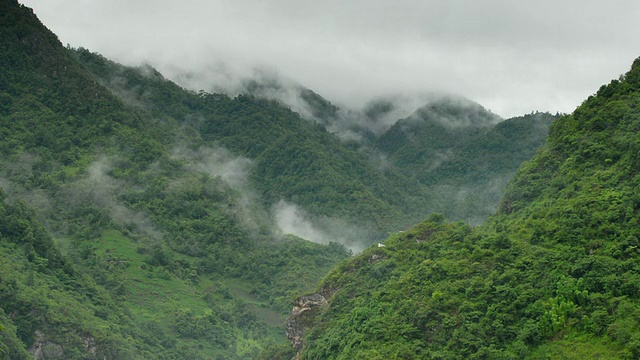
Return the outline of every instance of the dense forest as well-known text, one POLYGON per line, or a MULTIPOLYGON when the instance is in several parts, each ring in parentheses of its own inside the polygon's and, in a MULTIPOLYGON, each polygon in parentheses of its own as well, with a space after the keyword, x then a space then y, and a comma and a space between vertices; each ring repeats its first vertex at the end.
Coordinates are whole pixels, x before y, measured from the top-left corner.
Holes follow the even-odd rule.
POLYGON ((581 359, 585 358, 636 359, 640 356, 640 273, 638 269, 640 225, 640 58, 627 74, 602 87, 571 114, 562 117, 552 123, 546 144, 531 160, 524 163, 508 186, 497 213, 480 226, 473 228, 462 222, 447 222, 442 215, 435 214, 408 231, 395 234, 383 242, 384 247, 371 247, 335 268, 320 284, 316 293, 299 298, 288 320, 287 330, 302 359, 381 359, 400 358, 467 359, 515 359, 526 358, 581 359))
MULTIPOLYGON (((346 248, 336 243, 316 244, 281 232, 263 205, 249 180, 254 163, 214 142, 190 125, 191 117, 174 118, 175 110, 156 107, 109 88, 97 74, 115 64, 87 51, 63 48, 55 36, 40 24, 29 9, 11 1, 2 1, 0 55, 2 158, 0 165, 3 212, 0 228, 2 263, 0 272, 3 358, 171 358, 252 358, 265 344, 284 337, 279 327, 294 295, 312 286, 332 265, 350 255, 346 248)), ((297 115, 274 103, 254 98, 230 98, 188 93, 165 80, 148 68, 130 69, 133 82, 138 74, 157 84, 142 96, 157 97, 182 97, 179 102, 223 103, 230 113, 247 109, 239 118, 251 118, 257 110, 271 116, 284 113, 282 121, 295 121, 297 115)), ((311 133, 313 126, 300 120, 300 127, 311 133)))
MULTIPOLYGON (((26 7, 13 0, 0 0, 0 359, 218 359, 290 358, 295 352, 285 338, 285 317, 302 294, 313 292, 319 281, 332 310, 310 320, 304 356, 311 358, 394 356, 366 344, 370 339, 361 323, 335 319, 357 298, 360 319, 370 319, 388 332, 387 344, 409 357, 456 353, 450 346, 416 349, 428 323, 435 339, 451 339, 427 301, 407 296, 398 275, 411 269, 427 250, 432 261, 470 261, 468 255, 479 249, 472 262, 485 282, 496 266, 494 256, 514 257, 523 239, 535 233, 536 247, 552 253, 556 248, 542 246, 567 224, 544 204, 552 200, 555 185, 580 204, 591 204, 592 198, 580 197, 580 189, 597 186, 580 178, 582 169, 597 170, 586 160, 601 156, 603 145, 588 137, 593 131, 612 128, 600 93, 591 108, 553 122, 551 142, 505 187, 523 161, 531 159, 546 138, 549 126, 557 116, 539 112, 504 120, 469 100, 442 96, 384 129, 378 119, 391 113, 394 103, 377 103, 364 110, 342 110, 305 87, 294 88, 305 108, 297 108, 264 94, 283 85, 248 81, 245 94, 234 96, 184 90, 148 65, 125 67, 87 49, 65 47, 26 7), (380 319, 367 306, 396 300, 425 312, 421 323, 397 323, 407 313, 387 311, 380 319), (461 223, 445 223, 439 215, 403 233, 435 211, 461 223), (572 158, 576 168, 562 167, 573 180, 557 175, 564 158, 572 158), (597 111, 604 112, 592 127, 583 127, 582 119, 597 111), (350 276, 366 268, 359 281, 349 286, 350 276), (500 212, 478 229, 471 228, 496 211, 500 212), (333 342, 339 337, 355 352, 350 352, 333 342), (584 146, 579 159, 571 152, 574 145, 584 146), (384 248, 368 248, 391 235, 384 248), (506 255, 492 248, 499 237, 506 255), (415 330, 392 329, 386 321, 415 330), (345 286, 353 287, 351 295, 341 298, 345 286), (335 323, 350 334, 331 331, 335 323), (581 128, 581 136, 562 126, 581 128)), ((621 129, 613 136, 607 133, 598 141, 616 141, 616 148, 602 160, 609 172, 598 183, 605 188, 624 163, 635 164, 621 153, 633 151, 621 129)), ((448 296, 469 271, 461 267, 457 275, 443 272, 439 279, 415 269, 423 278, 411 279, 417 294, 433 296, 430 282, 443 281, 440 293, 448 296)), ((566 326, 518 344, 520 351, 558 352, 558 347, 543 347, 575 324, 567 319, 566 326)), ((630 99, 635 92, 628 79, 600 90, 630 99)), ((510 332, 502 342, 486 343, 494 335, 487 333, 477 341, 505 354, 515 340, 510 332)), ((617 305, 601 294, 607 329, 615 322, 617 305)), ((526 319, 516 312, 503 322, 509 330, 538 315, 530 309, 526 319)), ((592 229, 576 235, 591 240, 595 234, 623 234, 613 225, 603 230, 592 229)), ((631 262, 635 241, 625 232, 628 243, 620 255, 631 262)), ((603 238, 589 249, 599 253, 611 248, 603 238)), ((621 352, 626 342, 602 329, 609 337, 621 352)), ((478 293, 492 297, 493 285, 486 282, 478 293)), ((623 119, 628 114, 623 101, 615 111, 623 119)), ((477 353, 479 349, 460 347, 459 355, 477 353)), ((458 311, 456 301, 438 312, 458 311)), ((608 217, 609 208, 602 208, 597 219, 608 217)), ((623 198, 606 193, 623 207, 623 198)), ((475 307, 480 313, 494 300, 475 307)), ((580 284, 590 284, 586 274, 580 284)), ((524 301, 540 294, 533 291, 524 301)))

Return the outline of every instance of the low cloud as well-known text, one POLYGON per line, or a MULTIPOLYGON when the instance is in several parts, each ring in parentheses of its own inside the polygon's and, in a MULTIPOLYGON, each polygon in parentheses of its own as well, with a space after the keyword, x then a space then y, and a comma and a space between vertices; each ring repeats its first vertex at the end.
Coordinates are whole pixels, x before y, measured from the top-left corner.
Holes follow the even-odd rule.
POLYGON ((250 159, 234 155, 224 148, 220 147, 201 147, 195 150, 184 147, 177 147, 172 150, 171 154, 172 158, 186 162, 186 167, 191 170, 205 173, 214 178, 219 178, 231 187, 235 189, 246 189, 248 186, 248 179, 253 163, 250 159))
POLYGON ((370 245, 375 236, 374 234, 351 224, 348 224, 341 220, 325 217, 321 217, 313 216, 296 205, 283 200, 281 200, 273 206, 272 213, 278 229, 281 234, 291 234, 309 241, 315 242, 321 244, 327 244, 331 242, 340 243, 355 253, 361 252, 366 247, 370 245))
POLYGON ((596 1, 565 1, 507 2, 500 0, 443 2, 433 0, 417 1, 401 0, 392 2, 368 0, 336 1, 207 1, 160 2, 148 0, 77 1, 67 0, 45 1, 23 0, 64 43, 85 47, 131 66, 147 61, 168 77, 195 90, 237 91, 256 68, 272 68, 326 96, 334 103, 359 109, 372 98, 391 92, 415 93, 425 91, 443 91, 461 94, 478 102, 504 117, 522 115, 532 110, 570 112, 601 85, 627 71, 637 52, 632 45, 640 35, 635 16, 640 10, 640 3, 628 0, 596 1))
POLYGON ((435 95, 423 106, 406 119, 410 122, 421 122, 426 120, 437 123, 451 129, 457 129, 469 127, 484 127, 493 126, 504 119, 486 109, 481 105, 475 102, 460 96, 446 95, 435 95))
POLYGON ((184 146, 178 146, 171 151, 171 157, 184 163, 185 170, 198 173, 203 173, 220 180, 234 192, 234 215, 248 230, 257 232, 262 224, 268 223, 268 215, 261 204, 259 196, 250 183, 249 176, 254 165, 252 160, 241 156, 237 156, 221 146, 211 147, 204 146, 196 149, 192 149, 184 146))
POLYGON ((116 179, 109 175, 111 168, 108 158, 103 157, 90 164, 86 178, 79 181, 68 190, 76 194, 68 194, 75 199, 82 200, 84 196, 102 208, 107 210, 112 221, 118 225, 130 228, 154 240, 158 240, 162 238, 162 234, 145 213, 133 210, 127 207, 118 199, 129 186, 126 182, 116 179))
POLYGON ((273 206, 273 212, 276 223, 278 227, 283 234, 291 234, 310 241, 322 244, 328 244, 331 240, 328 235, 319 230, 309 219, 309 215, 297 206, 282 200, 273 206))

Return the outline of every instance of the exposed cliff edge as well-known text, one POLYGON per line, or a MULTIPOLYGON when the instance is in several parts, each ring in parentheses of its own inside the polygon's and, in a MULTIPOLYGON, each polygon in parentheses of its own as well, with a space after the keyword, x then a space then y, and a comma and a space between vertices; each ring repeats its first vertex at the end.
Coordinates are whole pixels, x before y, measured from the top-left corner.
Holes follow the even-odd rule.
POLYGON ((304 344, 303 340, 305 329, 309 324, 309 320, 313 319, 313 315, 309 316, 307 315, 316 313, 328 304, 326 298, 318 293, 312 293, 314 294, 305 295, 298 298, 294 302, 294 306, 290 314, 287 316, 285 324, 285 332, 286 336, 290 341, 297 353, 295 359, 297 358, 304 344))
POLYGON ((285 323, 285 334, 287 338, 291 343, 292 347, 296 350, 296 354, 291 360, 298 360, 301 352, 304 346, 304 338, 306 329, 313 325, 317 315, 328 308, 329 304, 328 301, 335 293, 337 290, 325 284, 318 292, 301 296, 293 302, 293 308, 286 318, 285 323))

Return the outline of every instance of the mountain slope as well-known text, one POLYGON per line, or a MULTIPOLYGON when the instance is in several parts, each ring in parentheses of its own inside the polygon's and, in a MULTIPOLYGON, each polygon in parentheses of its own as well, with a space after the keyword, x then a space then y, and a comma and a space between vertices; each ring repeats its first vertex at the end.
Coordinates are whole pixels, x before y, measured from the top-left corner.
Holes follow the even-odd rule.
MULTIPOLYGON (((411 188, 418 189, 422 185, 423 189, 420 193, 410 192, 427 199, 409 206, 423 214, 440 211, 453 219, 461 219, 473 224, 478 224, 495 211, 507 182, 515 173, 521 163, 531 158, 539 147, 544 144, 550 122, 557 117, 547 113, 535 113, 504 120, 486 110, 478 104, 466 99, 450 95, 432 95, 424 100, 425 104, 408 117, 397 119, 409 108, 416 105, 419 101, 402 98, 377 99, 360 111, 338 109, 319 95, 302 88, 291 89, 287 92, 272 81, 263 86, 279 93, 300 93, 291 103, 306 110, 301 113, 308 119, 323 125, 346 145, 364 154, 388 176, 393 175, 397 181, 404 182, 411 188)), ((396 192, 390 199, 412 199, 396 192)))
POLYGON ((393 161, 401 164, 408 171, 414 171, 421 168, 431 168, 429 162, 438 158, 438 152, 449 148, 453 145, 463 144, 483 129, 489 128, 501 120, 498 116, 487 111, 478 104, 465 99, 459 99, 451 97, 443 97, 419 109, 409 117, 398 121, 378 139, 378 148, 385 152, 393 161))
POLYGON ((215 143, 223 146, 237 156, 243 156, 253 161, 254 167, 251 172, 252 183, 259 192, 266 207, 282 199, 295 204, 316 215, 342 219, 380 231, 388 231, 417 221, 416 210, 424 207, 422 194, 424 190, 420 184, 398 173, 380 171, 368 161, 367 157, 343 145, 336 136, 327 132, 323 125, 308 121, 277 102, 244 95, 232 99, 224 95, 188 92, 165 80, 151 68, 132 69, 123 67, 80 48, 76 54, 78 59, 98 80, 124 101, 151 110, 155 117, 169 116, 199 135, 203 143, 215 143))
MULTIPOLYGON (((279 318, 292 295, 311 286, 334 264, 349 254, 340 244, 321 245, 277 233, 270 215, 248 196, 243 182, 250 167, 249 161, 202 139, 173 108, 150 106, 115 93, 77 60, 83 53, 66 48, 36 19, 31 10, 13 1, 0 1, 0 104, 0 127, 1 135, 0 186, 7 193, 2 204, 12 217, 3 219, 0 237, 2 251, 0 284, 5 288, 0 295, 2 340, 0 348, 11 358, 39 357, 54 358, 251 358, 260 348, 278 338, 279 318)), ((166 91, 159 96, 181 96, 185 101, 202 98, 161 79, 166 91)), ((148 69, 144 77, 162 78, 148 69)))
POLYGON ((507 182, 515 173, 521 163, 531 158, 545 141, 549 124, 555 117, 547 113, 539 113, 503 120, 471 101, 461 98, 443 97, 434 100, 409 117, 398 121, 377 139, 376 149, 401 172, 415 179, 427 187, 427 212, 442 212, 450 219, 464 220, 472 224, 478 224, 495 211, 507 182))
POLYGON ((613 81, 583 103, 573 114, 560 118, 552 124, 547 144, 531 161, 523 165, 509 186, 498 213, 476 230, 460 223, 444 223, 442 217, 436 215, 409 231, 393 235, 380 247, 371 248, 333 270, 320 285, 318 293, 329 303, 290 314, 288 329, 307 328, 304 347, 300 347, 302 359, 405 358, 637 358, 640 354, 639 312, 640 308, 638 249, 640 199, 636 191, 640 183, 638 127, 640 123, 640 62, 638 58, 623 79, 613 81))
MULTIPOLYGON (((0 187, 4 190, 0 234, 0 301, 1 349, 12 358, 135 358, 251 359, 263 348, 282 339, 282 318, 292 298, 313 288, 314 284, 336 264, 350 255, 345 247, 331 240, 347 240, 355 247, 371 243, 388 231, 408 226, 423 217, 429 204, 423 184, 392 166, 378 166, 359 147, 347 146, 320 124, 309 122, 280 103, 246 95, 231 98, 226 95, 190 92, 179 87, 148 66, 126 68, 88 50, 64 48, 27 8, 12 0, 0 0, 0 187), (288 234, 313 235, 319 245, 288 234)), ((317 116, 336 116, 336 108, 309 92, 302 94, 318 108, 317 116)))

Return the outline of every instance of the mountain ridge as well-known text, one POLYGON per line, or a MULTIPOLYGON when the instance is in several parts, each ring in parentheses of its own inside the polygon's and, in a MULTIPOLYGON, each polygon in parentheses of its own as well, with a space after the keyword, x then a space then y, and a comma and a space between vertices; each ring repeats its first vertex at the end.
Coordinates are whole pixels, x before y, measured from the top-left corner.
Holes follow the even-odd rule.
POLYGON ((629 72, 620 79, 603 86, 572 114, 563 116, 552 123, 546 145, 529 161, 524 163, 508 186, 498 212, 476 229, 459 222, 447 223, 441 215, 434 215, 410 230, 392 235, 380 245, 365 249, 362 254, 339 265, 318 286, 318 293, 327 295, 324 305, 298 319, 292 314, 289 318, 305 327, 304 346, 297 345, 299 359, 402 358, 596 358, 631 359, 640 356, 637 314, 640 310, 637 269, 640 202, 636 190, 640 182, 638 167, 638 140, 640 85, 640 60, 635 60, 629 72))
MULTIPOLYGON (((412 225, 429 212, 428 188, 383 159, 373 146, 374 133, 363 143, 346 142, 321 123, 314 123, 276 101, 245 94, 234 96, 186 91, 149 66, 126 67, 82 48, 65 48, 29 9, 14 1, 2 0, 0 30, 0 136, 0 185, 3 189, 0 245, 0 349, 10 358, 207 358, 254 359, 261 350, 284 340, 278 322, 287 312, 291 300, 310 290, 332 267, 351 255, 346 247, 358 250, 385 237, 390 232, 412 225), (321 243, 309 242, 296 234, 321 243)), ((335 114, 336 108, 316 94, 304 93, 320 107, 318 114, 335 114)))

